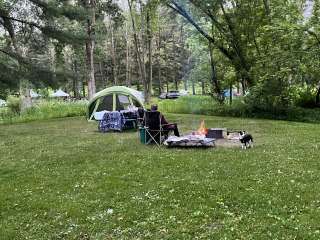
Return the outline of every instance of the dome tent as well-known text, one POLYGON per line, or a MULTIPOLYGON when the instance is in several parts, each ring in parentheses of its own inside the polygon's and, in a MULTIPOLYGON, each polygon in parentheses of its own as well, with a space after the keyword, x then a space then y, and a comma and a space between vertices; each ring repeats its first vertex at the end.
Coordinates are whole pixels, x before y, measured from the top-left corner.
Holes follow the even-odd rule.
POLYGON ((95 94, 89 102, 87 109, 87 120, 94 120, 94 113, 102 111, 118 111, 127 109, 128 106, 131 105, 138 107, 144 107, 142 97, 140 92, 130 88, 123 86, 112 86, 114 87, 107 88, 95 94))
POLYGON ((67 93, 66 93, 60 89, 58 90, 52 94, 51 93, 51 97, 67 97, 71 96, 67 93))

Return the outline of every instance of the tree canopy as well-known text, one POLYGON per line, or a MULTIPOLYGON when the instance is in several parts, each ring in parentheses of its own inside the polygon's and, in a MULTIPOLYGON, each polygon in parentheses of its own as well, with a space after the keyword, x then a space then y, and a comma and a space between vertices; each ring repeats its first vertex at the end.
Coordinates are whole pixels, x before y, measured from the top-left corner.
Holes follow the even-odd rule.
POLYGON ((320 100, 319 59, 320 40, 319 13, 319 1, 290 0, 286 1, 274 0, 253 1, 245 0, 207 0, 203 1, 187 0, 123 0, 119 1, 103 0, 54 1, 34 0, 0 0, 0 79, 1 93, 3 97, 20 89, 25 81, 33 88, 49 87, 66 89, 76 97, 92 95, 97 91, 111 85, 126 85, 144 91, 147 102, 151 96, 172 89, 182 89, 189 90, 193 93, 209 94, 221 103, 225 102, 224 89, 235 88, 246 97, 247 103, 265 107, 286 106, 293 104, 319 105, 320 100))

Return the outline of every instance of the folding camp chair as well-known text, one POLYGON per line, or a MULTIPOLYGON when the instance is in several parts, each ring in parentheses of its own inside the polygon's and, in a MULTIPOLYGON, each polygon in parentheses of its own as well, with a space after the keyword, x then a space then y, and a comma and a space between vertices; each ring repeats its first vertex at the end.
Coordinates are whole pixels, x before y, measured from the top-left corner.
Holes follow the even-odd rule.
POLYGON ((143 127, 144 126, 145 110, 144 108, 138 108, 137 115, 137 124, 139 127, 143 127))
POLYGON ((153 142, 160 146, 168 136, 169 131, 163 129, 163 125, 161 123, 161 116, 160 112, 156 111, 145 111, 144 118, 144 124, 146 144, 149 144, 153 142))

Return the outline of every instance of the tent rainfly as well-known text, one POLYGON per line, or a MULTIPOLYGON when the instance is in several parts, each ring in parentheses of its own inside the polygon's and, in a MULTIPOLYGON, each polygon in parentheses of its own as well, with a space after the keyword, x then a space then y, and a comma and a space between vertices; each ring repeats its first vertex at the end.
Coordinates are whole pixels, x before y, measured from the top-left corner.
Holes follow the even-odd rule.
POLYGON ((66 93, 63 91, 59 89, 59 91, 58 89, 55 93, 51 94, 51 97, 67 97, 71 96, 67 93, 66 93))
POLYGON ((95 120, 94 115, 96 112, 109 111, 115 111, 126 110, 130 106, 140 107, 144 107, 144 100, 143 100, 140 92, 130 88, 123 86, 112 86, 114 87, 107 88, 95 94, 89 102, 87 110, 87 120, 95 120))

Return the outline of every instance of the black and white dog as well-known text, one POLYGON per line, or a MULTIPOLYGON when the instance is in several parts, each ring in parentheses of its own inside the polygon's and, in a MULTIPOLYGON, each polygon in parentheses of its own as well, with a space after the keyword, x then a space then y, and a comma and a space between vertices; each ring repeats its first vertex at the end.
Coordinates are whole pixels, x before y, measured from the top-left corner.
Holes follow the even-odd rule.
POLYGON ((251 134, 247 134, 245 131, 239 131, 240 138, 239 139, 242 145, 242 149, 247 149, 249 147, 253 147, 253 138, 251 134))

